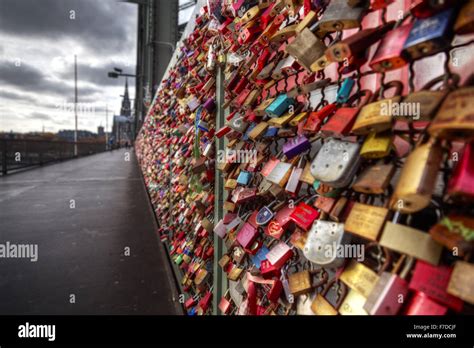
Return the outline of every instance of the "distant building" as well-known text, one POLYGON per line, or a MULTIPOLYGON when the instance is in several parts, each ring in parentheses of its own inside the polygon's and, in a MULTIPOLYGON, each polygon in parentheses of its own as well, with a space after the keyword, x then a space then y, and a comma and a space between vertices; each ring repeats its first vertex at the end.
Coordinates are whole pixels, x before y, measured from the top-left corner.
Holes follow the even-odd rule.
POLYGON ((98 136, 105 136, 104 128, 103 126, 99 126, 98 129, 98 136))
POLYGON ((134 138, 132 132, 132 124, 133 122, 131 106, 128 89, 128 80, 126 79, 125 85, 125 89, 123 97, 120 111, 120 115, 115 115, 113 118, 113 123, 112 134, 115 144, 120 144, 122 145, 126 142, 131 143, 134 138))
MULTIPOLYGON (((74 142, 74 130, 59 130, 57 134, 58 138, 62 139, 61 140, 74 142)), ((97 137, 97 134, 94 133, 86 130, 78 130, 77 133, 78 140, 84 139, 88 139, 97 137)))

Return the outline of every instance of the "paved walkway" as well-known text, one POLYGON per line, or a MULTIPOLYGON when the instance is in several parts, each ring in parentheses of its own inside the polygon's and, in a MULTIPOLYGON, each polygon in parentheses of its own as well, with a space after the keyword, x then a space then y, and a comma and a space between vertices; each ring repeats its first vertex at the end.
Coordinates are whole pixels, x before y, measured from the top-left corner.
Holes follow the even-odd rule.
POLYGON ((154 220, 140 176, 138 165, 132 150, 115 150, 115 151, 64 162, 0 178, 0 253, 3 244, 36 244, 38 248, 38 261, 33 263, 28 259, 0 258, 0 314, 180 314, 171 271, 163 248, 155 234, 154 220), (130 160, 125 161, 128 153, 130 160), (130 250, 130 256, 124 255, 130 250))

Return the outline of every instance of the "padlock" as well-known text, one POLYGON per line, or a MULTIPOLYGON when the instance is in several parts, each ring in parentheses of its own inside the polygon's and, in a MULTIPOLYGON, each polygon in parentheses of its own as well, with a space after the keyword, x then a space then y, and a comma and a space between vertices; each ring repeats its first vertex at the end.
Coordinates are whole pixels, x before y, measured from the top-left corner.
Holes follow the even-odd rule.
POLYGON ((306 231, 310 229, 314 222, 320 215, 319 211, 310 205, 310 201, 317 197, 313 196, 308 199, 304 202, 300 202, 295 208, 291 214, 289 218, 294 221, 297 226, 306 231))
POLYGON ((292 56, 288 56, 279 61, 272 73, 271 76, 273 80, 277 81, 282 79, 286 76, 290 76, 296 74, 299 69, 299 65, 300 66, 292 56))
POLYGON ((431 236, 435 241, 449 249, 453 254, 463 258, 474 251, 474 219, 467 216, 451 214, 447 216, 444 216, 439 222, 430 228, 429 232, 431 236))
POLYGON ((454 25, 454 30, 456 34, 461 35, 470 34, 474 33, 474 0, 468 0, 460 10, 458 16, 454 25))
POLYGON ((360 161, 359 152, 360 145, 356 143, 347 142, 331 138, 326 142, 324 143, 313 161, 311 165, 311 173, 315 179, 334 187, 344 187, 348 185, 352 179, 356 171, 360 161))
POLYGON ((295 205, 299 202, 297 201, 285 205, 276 212, 273 219, 269 222, 265 230, 265 234, 266 234, 276 239, 280 239, 284 232, 292 226, 293 222, 290 218, 290 216, 295 209, 295 205))
POLYGON ((296 98, 300 95, 305 95, 310 93, 315 90, 324 88, 325 87, 329 85, 331 81, 329 78, 325 78, 317 81, 305 84, 300 85, 300 84, 297 85, 289 91, 287 93, 288 96, 292 98, 296 98))
POLYGON ((364 306, 364 309, 371 315, 396 315, 400 310, 408 294, 408 284, 405 279, 408 275, 415 259, 409 258, 405 260, 405 264, 399 276, 393 273, 387 272, 383 272, 381 273, 377 282, 370 293, 364 306))
POLYGON ((276 45, 284 41, 288 40, 288 39, 296 34, 297 24, 293 24, 285 27, 277 31, 270 39, 270 43, 276 45))
POLYGON ((392 135, 391 131, 387 131, 379 133, 372 132, 368 134, 363 143, 360 150, 360 156, 364 158, 371 159, 378 159, 386 157, 389 155, 392 148, 393 135, 392 135))
POLYGON ((427 18, 417 18, 404 45, 402 53, 407 60, 416 60, 439 52, 450 46, 452 38, 452 27, 455 16, 455 9, 449 9, 427 18))
POLYGON ((447 293, 446 291, 452 271, 452 268, 445 265, 441 265, 436 267, 422 261, 417 261, 409 285, 409 289, 422 292, 443 306, 448 307, 457 312, 461 312, 463 305, 463 301, 460 299, 447 293))
POLYGON ((392 3, 396 2, 394 1, 396 0, 371 0, 370 3, 370 9, 375 10, 383 9, 385 8, 392 3))
POLYGON ((226 291, 226 292, 219 302, 218 307, 221 312, 223 315, 227 315, 231 313, 233 309, 233 304, 231 301, 229 294, 229 290, 226 291))
POLYGON ((338 315, 338 310, 342 303, 348 291, 346 285, 334 277, 333 279, 328 282, 322 292, 318 294, 311 304, 311 310, 317 315, 338 315), (326 298, 330 290, 334 288, 336 289, 334 305, 329 302, 326 298))
POLYGON ((421 142, 409 155, 403 167, 398 181, 393 194, 390 200, 390 209, 406 213, 413 213, 421 210, 429 205, 436 181, 442 158, 442 151, 441 146, 436 139, 431 138, 424 142, 421 138, 421 142))
POLYGON ((368 194, 383 194, 388 187, 395 171, 395 167, 392 163, 385 164, 381 163, 377 163, 367 168, 357 177, 356 181, 352 185, 351 189, 357 192, 368 194))
POLYGON ((307 118, 303 127, 303 130, 312 133, 317 133, 320 129, 323 123, 324 119, 331 115, 336 111, 337 105, 336 103, 332 103, 322 107, 320 110, 311 112, 307 118))
POLYGON ((265 111, 267 108, 267 107, 271 105, 275 99, 276 98, 269 98, 267 99, 266 99, 259 105, 253 110, 256 116, 263 116, 265 115, 265 111))
POLYGON ((267 180, 281 187, 285 186, 290 176, 293 166, 291 163, 281 162, 280 162, 276 164, 276 165, 266 177, 267 180))
POLYGON ((413 0, 410 7, 410 11, 415 17, 420 18, 424 18, 431 17, 436 14, 452 5, 454 1, 450 0, 413 0))
POLYGON ((256 221, 255 221, 257 226, 263 226, 269 223, 272 218, 273 218, 275 214, 271 209, 272 207, 276 205, 278 206, 282 204, 282 202, 274 201, 269 204, 262 207, 257 213, 256 217, 256 221))
POLYGON ((431 299, 425 294, 423 292, 415 291, 414 295, 411 297, 410 301, 407 305, 406 309, 404 313, 406 315, 445 315, 448 309, 448 308, 441 305, 431 299))
POLYGON ((302 270, 288 275, 288 282, 290 293, 294 296, 299 296, 310 292, 314 289, 326 284, 328 280, 328 273, 323 269, 317 269, 315 270, 302 270), (318 280, 313 279, 318 274, 318 280))
POLYGON ((348 216, 344 224, 345 231, 352 233, 356 235, 372 241, 376 241, 387 218, 389 210, 387 208, 356 202, 352 207, 348 216))
POLYGON ((279 277, 281 274, 280 268, 274 266, 266 259, 265 259, 261 261, 260 266, 260 272, 263 278, 268 279, 274 278, 275 277, 279 277))
POLYGON ((252 178, 252 174, 250 172, 242 171, 241 171, 238 176, 237 179, 237 184, 245 186, 247 186, 250 182, 252 178))
POLYGON ((294 105, 294 99, 289 97, 285 94, 281 94, 265 109, 265 113, 270 117, 278 117, 282 115, 290 106, 290 105, 294 105))
POLYGON ((434 119, 429 126, 428 131, 431 135, 444 139, 457 139, 466 140, 474 137, 474 121, 471 110, 474 108, 474 86, 467 86, 455 90, 449 93, 442 104, 434 119))
POLYGON ((305 156, 301 156, 298 162, 297 166, 292 168, 292 171, 286 185, 285 190, 287 192, 293 194, 297 194, 301 186, 302 182, 300 181, 306 162, 305 156))
POLYGON ((245 248, 249 248, 258 236, 258 232, 257 229, 250 224, 249 223, 245 223, 242 228, 238 231, 237 238, 237 240, 241 246, 245 248))
POLYGON ((365 297, 353 289, 349 289, 349 290, 342 303, 339 309, 339 315, 368 315, 367 311, 363 307, 366 301, 365 297))
POLYGON ((336 110, 336 111, 320 129, 321 134, 325 137, 341 137, 348 136, 353 126, 360 108, 366 104, 371 99, 372 93, 370 90, 362 90, 347 99, 346 104, 336 110), (354 108, 353 103, 358 100, 360 101, 354 108))
POLYGON ((291 139, 284 144, 282 149, 283 153, 287 158, 289 160, 290 160, 296 156, 310 149, 311 148, 311 144, 309 140, 303 135, 300 135, 296 137, 291 139))
POLYGON ((470 263, 463 261, 456 261, 448 286, 447 291, 448 293, 461 299, 471 304, 474 304, 474 265, 470 263))
POLYGON ((273 266, 279 269, 287 262, 290 260, 293 255, 293 252, 291 248, 284 242, 280 242, 272 248, 268 253, 267 255, 267 259, 270 263, 273 266))
POLYGON ((351 238, 350 235, 344 233, 344 224, 320 220, 316 220, 309 232, 306 243, 303 250, 303 254, 307 259, 316 264, 328 268, 338 268, 344 261, 344 257, 340 257, 340 248, 349 243, 351 238))
POLYGON ((313 34, 312 29, 313 31, 316 29, 316 25, 314 25, 310 28, 306 28, 301 31, 295 38, 291 43, 286 46, 285 51, 297 60, 297 62, 307 70, 311 72, 311 66, 320 58, 325 55, 326 46, 317 36, 313 34))
POLYGON ((387 270, 391 262, 391 255, 388 249, 380 247, 377 243, 370 243, 364 246, 364 263, 353 260, 346 266, 341 274, 340 279, 350 288, 356 291, 367 299, 372 291, 372 290, 377 283, 381 274, 387 270))
POLYGON ((314 203, 314 207, 321 210, 321 212, 327 213, 328 215, 336 203, 336 199, 331 197, 318 196, 314 203))
POLYGON ((231 281, 238 281, 243 274, 244 269, 231 264, 233 266, 227 274, 227 278, 231 281))
POLYGON ((399 103, 401 99, 400 95, 403 89, 403 84, 398 81, 392 81, 381 87, 381 90, 375 92, 368 104, 362 107, 352 128, 352 133, 359 135, 365 135, 371 132, 382 132, 391 129, 393 121, 392 110, 392 105, 399 103), (383 96, 384 92, 392 87, 396 89, 394 97, 384 99, 377 101, 374 100, 379 94, 383 96))
POLYGON ((448 187, 447 191, 448 195, 452 198, 456 198, 460 197, 470 199, 474 199, 474 141, 470 141, 465 145, 461 156, 453 171, 448 183, 448 187))
POLYGON ((319 27, 322 32, 329 32, 340 31, 359 27, 363 14, 365 10, 364 6, 355 6, 351 7, 346 1, 331 1, 324 12, 323 16, 318 23, 319 27))
POLYGON ((296 30, 297 33, 301 33, 304 29, 309 27, 316 21, 318 17, 315 11, 311 10, 310 9, 306 15, 305 13, 305 17, 299 22, 297 27, 296 30))
POLYGON ((374 55, 369 64, 373 71, 383 72, 397 69, 407 64, 407 61, 402 53, 405 42, 410 33, 413 23, 409 23, 395 28, 387 33, 382 39, 374 55))
POLYGON ((326 56, 329 61, 338 62, 342 62, 351 57, 359 55, 366 50, 372 45, 378 41, 395 26, 395 21, 390 21, 379 27, 361 30, 354 34, 346 38, 331 45, 326 51, 326 56))
POLYGON ((418 91, 408 94, 403 100, 403 105, 407 105, 407 109, 411 106, 415 106, 419 107, 419 112, 416 113, 412 111, 406 115, 417 121, 431 121, 434 117, 437 110, 453 85, 457 85, 460 76, 456 74, 452 74, 449 80, 452 81, 451 85, 445 86, 438 90, 429 90, 439 82, 447 80, 445 75, 442 75, 430 81, 418 91))
POLYGON ((441 256, 442 246, 433 240, 428 233, 403 225, 387 221, 382 232, 379 243, 380 245, 400 253, 406 254, 425 261, 434 265, 438 264, 441 256))

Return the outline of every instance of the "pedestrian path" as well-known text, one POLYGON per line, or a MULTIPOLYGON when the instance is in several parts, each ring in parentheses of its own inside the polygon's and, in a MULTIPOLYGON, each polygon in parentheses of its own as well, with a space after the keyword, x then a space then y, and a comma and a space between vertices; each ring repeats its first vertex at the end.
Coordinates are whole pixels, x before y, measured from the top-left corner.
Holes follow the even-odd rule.
POLYGON ((63 162, 0 178, 0 314, 180 314, 178 300, 170 267, 164 249, 155 234, 156 228, 133 150, 122 149, 63 162))

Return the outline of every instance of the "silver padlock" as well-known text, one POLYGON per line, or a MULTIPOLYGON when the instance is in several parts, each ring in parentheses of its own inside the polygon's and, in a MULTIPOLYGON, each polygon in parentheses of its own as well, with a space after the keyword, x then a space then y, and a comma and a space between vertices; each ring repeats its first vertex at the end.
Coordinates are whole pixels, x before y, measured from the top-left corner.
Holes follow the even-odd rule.
POLYGON ((310 261, 326 268, 336 268, 342 265, 345 258, 340 256, 344 254, 343 246, 350 242, 351 236, 344 232, 344 224, 330 221, 316 220, 313 224, 311 229, 309 232, 303 251, 304 256, 310 261))
POLYGON ((349 142, 330 138, 329 141, 325 142, 312 162, 310 170, 313 177, 323 183, 336 188, 347 186, 351 181, 357 169, 360 162, 360 155, 359 157, 360 145, 357 143, 349 142))

